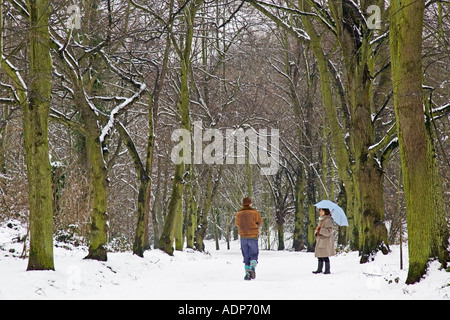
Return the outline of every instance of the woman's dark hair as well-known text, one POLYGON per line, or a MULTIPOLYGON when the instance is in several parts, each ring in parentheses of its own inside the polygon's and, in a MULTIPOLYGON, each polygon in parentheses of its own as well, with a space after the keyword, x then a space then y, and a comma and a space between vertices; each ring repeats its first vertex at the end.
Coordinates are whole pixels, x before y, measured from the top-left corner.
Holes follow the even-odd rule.
POLYGON ((322 208, 322 210, 324 210, 326 215, 330 215, 331 213, 329 209, 327 208, 322 208))

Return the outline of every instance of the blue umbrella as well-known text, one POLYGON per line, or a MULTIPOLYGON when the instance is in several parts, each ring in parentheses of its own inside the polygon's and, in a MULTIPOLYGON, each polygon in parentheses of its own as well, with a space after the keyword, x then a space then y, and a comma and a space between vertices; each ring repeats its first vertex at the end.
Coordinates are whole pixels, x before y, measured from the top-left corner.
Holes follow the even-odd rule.
POLYGON ((322 209, 329 209, 331 213, 331 215, 335 223, 340 226, 348 226, 348 221, 344 211, 343 210, 340 206, 333 202, 329 200, 322 200, 317 203, 313 205, 315 206, 322 209))

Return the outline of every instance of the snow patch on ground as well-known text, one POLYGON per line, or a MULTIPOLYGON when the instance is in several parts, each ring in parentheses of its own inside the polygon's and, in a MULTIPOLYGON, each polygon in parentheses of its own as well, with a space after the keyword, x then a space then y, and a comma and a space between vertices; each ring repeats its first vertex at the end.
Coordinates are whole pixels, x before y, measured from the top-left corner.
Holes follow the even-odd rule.
MULTIPOLYGON (((137 257, 130 252, 120 253, 109 253, 107 263, 83 259, 87 254, 87 247, 76 247, 71 250, 54 246, 55 271, 26 271, 27 259, 20 258, 23 248, 23 243, 17 241, 26 234, 25 228, 11 220, 9 228, 5 222, 0 227, 0 299, 154 299, 158 300, 187 299, 231 300, 242 299, 252 300, 267 299, 273 300, 308 299, 450 299, 450 273, 440 269, 437 262, 431 263, 428 273, 420 283, 413 285, 405 285, 408 267, 408 258, 404 257, 404 268, 400 271, 399 246, 391 246, 392 252, 385 256, 380 253, 369 263, 360 265, 357 252, 342 253, 331 258, 331 275, 312 274, 318 263, 313 253, 284 251, 270 251, 260 250, 260 254, 256 281, 243 281, 244 269, 238 241, 232 241, 230 250, 226 250, 226 245, 221 242, 221 250, 216 251, 214 242, 206 242, 207 253, 201 253, 188 249, 182 252, 175 252, 172 257, 158 250, 145 251, 144 258, 137 257)), ((407 256, 407 246, 402 250, 407 256)))

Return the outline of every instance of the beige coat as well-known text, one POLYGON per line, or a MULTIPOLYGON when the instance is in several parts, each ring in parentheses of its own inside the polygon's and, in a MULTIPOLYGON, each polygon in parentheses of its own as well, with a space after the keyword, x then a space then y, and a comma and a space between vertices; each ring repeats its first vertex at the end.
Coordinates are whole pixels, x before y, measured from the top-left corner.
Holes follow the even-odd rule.
POLYGON ((319 224, 320 230, 315 234, 316 236, 315 257, 319 258, 334 256, 335 252, 334 241, 334 233, 333 228, 334 222, 330 216, 324 216, 319 218, 319 224))

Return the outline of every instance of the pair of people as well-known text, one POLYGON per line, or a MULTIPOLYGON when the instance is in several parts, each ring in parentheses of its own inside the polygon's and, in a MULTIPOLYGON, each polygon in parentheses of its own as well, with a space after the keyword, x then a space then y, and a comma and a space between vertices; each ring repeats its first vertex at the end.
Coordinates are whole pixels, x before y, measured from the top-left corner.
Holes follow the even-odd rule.
MULTIPOLYGON (((256 278, 256 266, 258 262, 259 249, 258 245, 259 227, 263 224, 263 220, 258 211, 251 207, 252 201, 247 197, 243 199, 241 210, 236 214, 235 225, 238 227, 241 240, 241 249, 244 260, 245 270, 245 275, 244 280, 251 280, 256 278)), ((325 270, 324 274, 330 274, 330 262, 329 257, 334 255, 333 221, 331 217, 329 209, 319 209, 319 225, 316 229, 315 235, 316 239, 315 255, 318 259, 318 269, 312 272, 316 274, 322 273, 324 263, 325 265, 325 270)))

